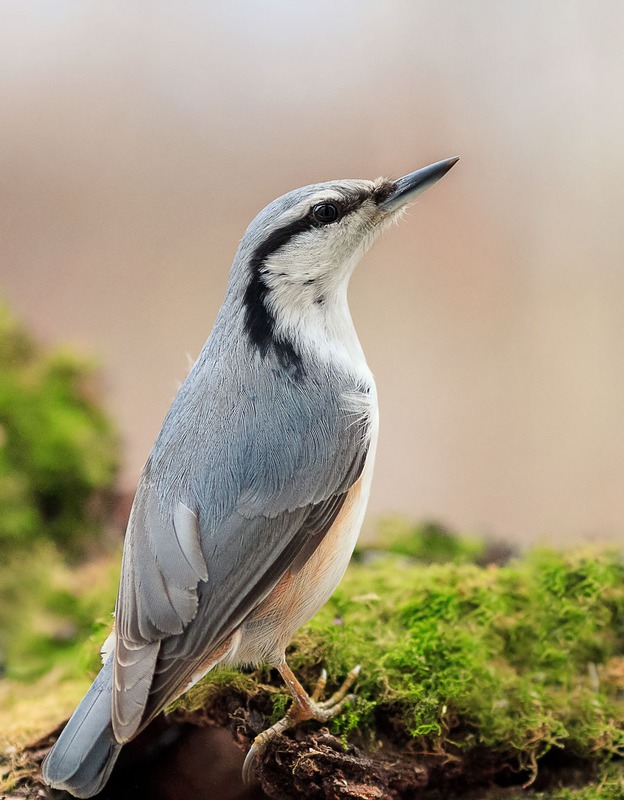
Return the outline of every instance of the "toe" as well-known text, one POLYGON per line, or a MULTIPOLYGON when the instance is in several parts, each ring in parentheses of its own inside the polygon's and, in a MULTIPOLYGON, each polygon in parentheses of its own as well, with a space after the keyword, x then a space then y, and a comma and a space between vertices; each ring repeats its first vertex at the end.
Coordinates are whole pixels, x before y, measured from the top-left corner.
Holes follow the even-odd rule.
POLYGON ((309 698, 313 701, 318 701, 322 695, 324 691, 326 685, 327 679, 327 671, 323 668, 320 675, 315 687, 309 698))
POLYGON ((361 670, 361 665, 358 665, 349 672, 340 688, 327 700, 317 705, 327 709, 332 708, 343 701, 347 696, 347 694, 355 682, 361 670))
POLYGON ((325 723, 339 715, 346 705, 352 702, 356 699, 356 695, 352 694, 348 694, 332 704, 328 705, 329 701, 326 703, 316 703, 312 705, 311 718, 318 722, 325 723))

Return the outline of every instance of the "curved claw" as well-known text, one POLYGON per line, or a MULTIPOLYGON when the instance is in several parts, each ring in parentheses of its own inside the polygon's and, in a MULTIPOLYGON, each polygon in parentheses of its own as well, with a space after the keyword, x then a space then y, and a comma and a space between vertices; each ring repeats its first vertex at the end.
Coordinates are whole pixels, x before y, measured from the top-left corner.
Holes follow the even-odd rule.
POLYGON ((254 741, 251 746, 245 758, 242 769, 242 779, 245 786, 249 786, 253 783, 255 769, 256 759, 259 754, 258 749, 254 741))

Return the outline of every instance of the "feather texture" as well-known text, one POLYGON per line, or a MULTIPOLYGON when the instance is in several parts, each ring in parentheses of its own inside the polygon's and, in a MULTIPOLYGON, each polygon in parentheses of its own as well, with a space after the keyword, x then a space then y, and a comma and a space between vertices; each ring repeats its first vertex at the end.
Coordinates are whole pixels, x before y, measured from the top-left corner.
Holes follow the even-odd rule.
MULTIPOLYGON (((116 610, 115 682, 113 704, 113 725, 118 741, 127 741, 186 686, 213 649, 219 648, 291 568, 297 569, 318 546, 342 506, 346 493, 362 472, 370 437, 370 417, 362 413, 357 425, 342 397, 360 393, 363 407, 373 408, 360 377, 329 373, 290 380, 277 380, 270 367, 270 354, 241 380, 241 371, 230 351, 227 363, 220 360, 209 341, 173 405, 145 469, 132 512, 125 545, 122 577, 116 610)), ((249 362, 249 351, 239 354, 249 362)))

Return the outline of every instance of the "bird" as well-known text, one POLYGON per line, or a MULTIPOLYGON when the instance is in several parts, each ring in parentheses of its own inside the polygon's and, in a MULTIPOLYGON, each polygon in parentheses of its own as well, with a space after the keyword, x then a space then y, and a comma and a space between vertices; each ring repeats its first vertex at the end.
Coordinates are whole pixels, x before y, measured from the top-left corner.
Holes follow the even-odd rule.
POLYGON ((256 759, 272 736, 307 718, 325 722, 341 710, 359 670, 354 668, 333 698, 321 703, 325 674, 309 695, 286 664, 285 651, 294 634, 331 596, 347 567, 362 524, 371 485, 378 430, 377 392, 349 311, 346 289, 355 266, 384 229, 398 219, 415 197, 446 174, 459 158, 454 156, 396 179, 328 181, 293 190, 268 204, 248 226, 233 260, 224 300, 211 333, 173 401, 139 479, 125 535, 113 630, 102 651, 103 666, 43 763, 42 772, 46 784, 85 799, 103 790, 121 749, 169 705, 217 665, 267 664, 277 669, 293 699, 286 717, 256 738, 245 761, 244 778, 249 782, 256 759))

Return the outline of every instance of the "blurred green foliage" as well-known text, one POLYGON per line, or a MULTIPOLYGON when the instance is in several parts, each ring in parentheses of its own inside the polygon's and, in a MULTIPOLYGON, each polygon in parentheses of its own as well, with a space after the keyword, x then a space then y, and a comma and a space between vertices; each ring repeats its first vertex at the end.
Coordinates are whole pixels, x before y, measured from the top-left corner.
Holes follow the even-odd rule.
POLYGON ((366 560, 367 555, 379 551, 388 552, 418 560, 427 563, 474 563, 483 564, 495 562, 500 563, 507 560, 511 553, 510 547, 494 542, 488 543, 482 538, 473 537, 454 532, 439 522, 427 521, 416 524, 400 517, 387 517, 379 522, 373 537, 358 543, 354 556, 356 560, 366 560))
POLYGON ((98 494, 112 485, 118 464, 117 441, 112 425, 90 394, 89 380, 93 377, 93 363, 66 350, 59 349, 49 353, 41 351, 4 305, 0 302, 0 547, 4 553, 23 549, 37 539, 51 540, 64 550, 77 550, 84 535, 94 531, 95 525, 92 503, 98 494))
POLYGON ((67 566, 50 547, 43 546, 35 550, 34 574, 28 599, 14 615, 19 624, 9 626, 10 635, 5 644, 5 673, 7 677, 23 681, 31 681, 54 668, 64 679, 97 673, 100 665, 99 650, 111 629, 121 558, 120 552, 116 557, 102 556, 96 562, 67 566))
POLYGON ((51 582, 54 569, 66 560, 79 557, 86 544, 101 527, 106 494, 112 487, 118 463, 117 439, 113 426, 98 404, 94 387, 94 363, 63 349, 43 351, 10 312, 4 303, 0 302, 0 554, 0 665, 4 670, 28 673, 40 647, 35 631, 43 616, 55 613, 53 607, 61 601, 51 582))

